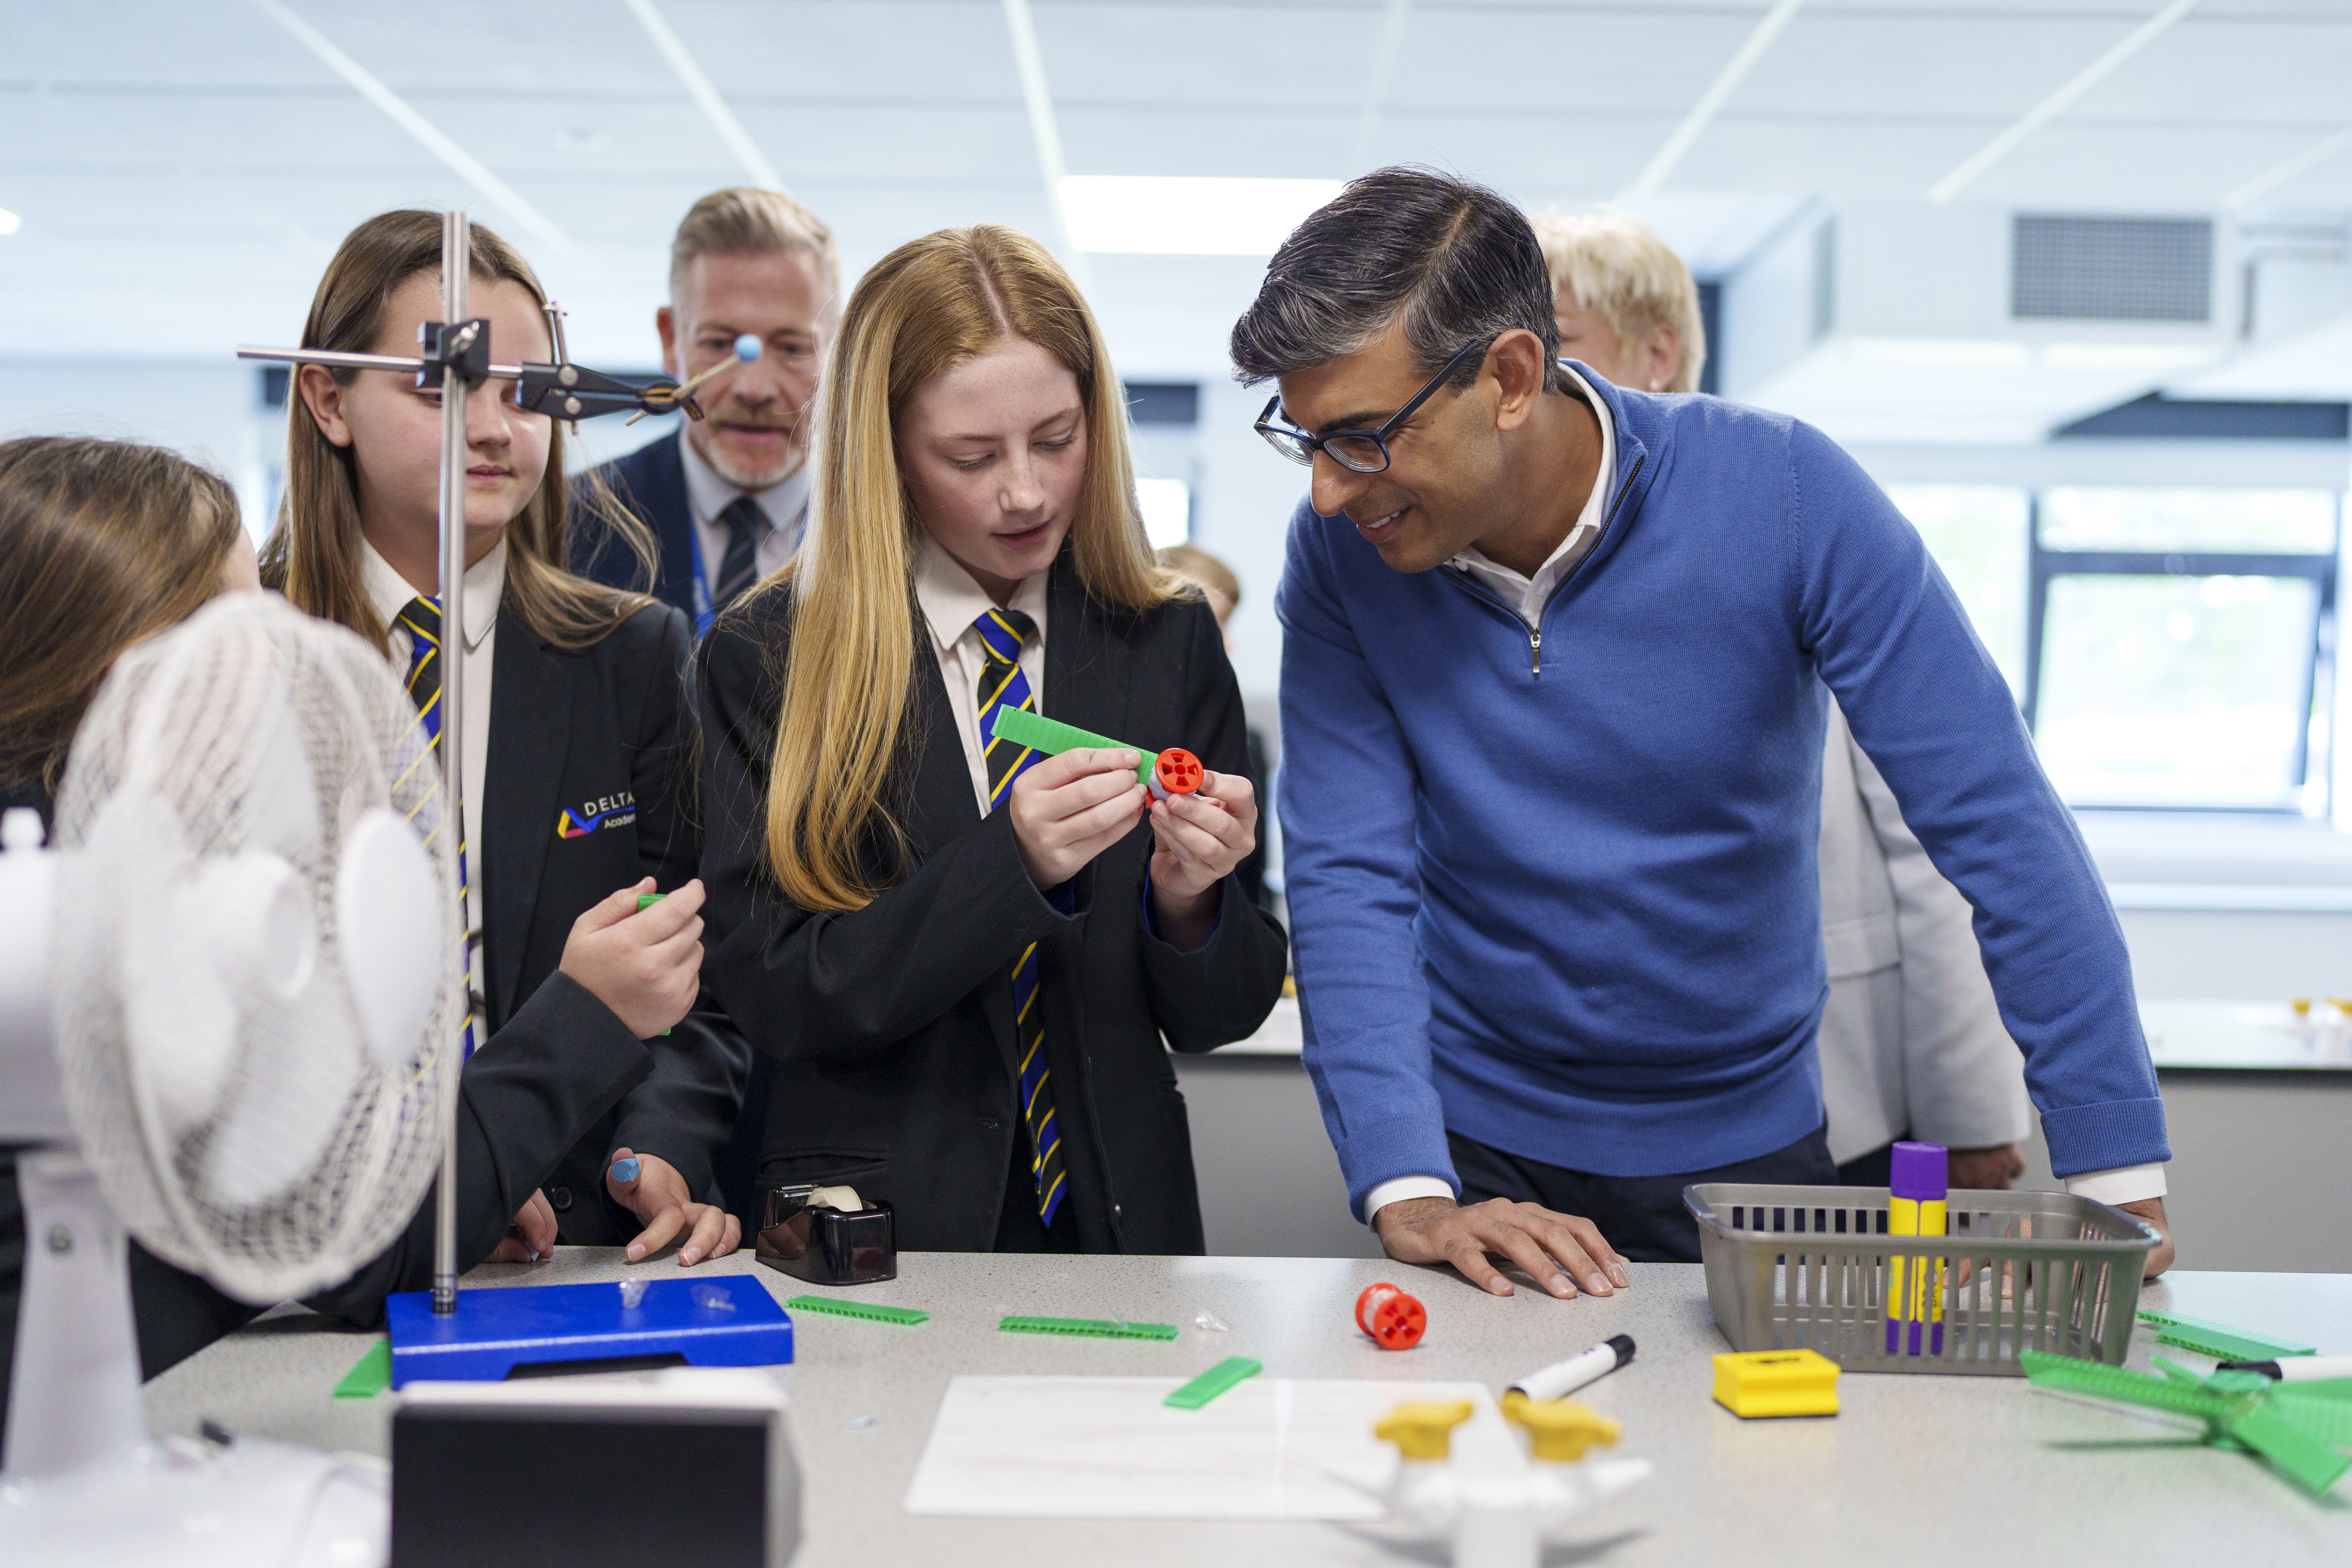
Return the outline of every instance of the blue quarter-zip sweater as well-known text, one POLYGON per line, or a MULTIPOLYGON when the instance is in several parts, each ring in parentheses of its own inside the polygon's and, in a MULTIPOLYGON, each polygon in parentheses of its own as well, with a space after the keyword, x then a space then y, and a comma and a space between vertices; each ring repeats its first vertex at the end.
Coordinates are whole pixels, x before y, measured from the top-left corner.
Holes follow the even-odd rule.
POLYGON ((1706 397, 1641 395, 1588 377, 1610 408, 1618 447, 1601 541, 1545 605, 1539 636, 1457 568, 1396 574, 1344 519, 1296 511, 1277 605, 1284 629, 1280 810, 1309 1070, 1356 1209, 1377 1183, 1405 1174, 1453 1175, 1445 1130, 1542 1163, 1611 1176, 1706 1170, 1780 1149, 1817 1129, 1823 1116, 1813 1036, 1827 995, 1816 868, 1826 684, 1938 868, 1967 895, 2004 1024, 2027 1055, 2027 1079, 2058 1175, 2168 1160, 2164 1119, 2117 921, 2074 822, 2044 777, 2009 689, 1916 533, 1851 458, 1808 425, 1706 397))

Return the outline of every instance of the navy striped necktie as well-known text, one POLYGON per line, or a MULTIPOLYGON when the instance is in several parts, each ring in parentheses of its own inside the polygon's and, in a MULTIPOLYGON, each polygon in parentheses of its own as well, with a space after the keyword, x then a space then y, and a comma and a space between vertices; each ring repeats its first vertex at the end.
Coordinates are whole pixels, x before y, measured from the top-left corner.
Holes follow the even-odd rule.
POLYGON ((722 612, 758 580, 757 551, 760 539, 767 530, 765 515, 752 496, 739 496, 719 515, 718 521, 729 535, 713 593, 714 608, 722 612))
MULTIPOLYGON (((442 759, 442 615, 438 600, 421 596, 410 599, 394 622, 409 633, 412 647, 405 686, 418 711, 416 723, 427 737, 424 753, 437 764, 442 759)), ((467 925, 467 986, 474 988, 474 959, 481 932, 473 927, 472 900, 467 897, 468 879, 464 813, 461 800, 455 824, 458 887, 467 925)), ((479 996, 470 996, 463 1050, 469 1057, 475 1047, 473 1014, 480 1005, 479 996)), ((420 794, 418 809, 430 795, 420 794)))
MULTIPOLYGON (((1025 946, 1013 969, 1016 1046, 1019 1052, 1018 1089, 1033 1148, 1032 1166, 1038 1214, 1048 1228, 1066 1192, 1065 1168, 1044 1039, 1037 944, 1025 946)), ((991 609, 973 623, 986 653, 977 695, 992 811, 1003 807, 1016 777, 1043 758, 1036 752, 991 736, 995 715, 1002 708, 1037 710, 1030 687, 1017 662, 1022 647, 1034 633, 1034 622, 1018 610, 991 609)))

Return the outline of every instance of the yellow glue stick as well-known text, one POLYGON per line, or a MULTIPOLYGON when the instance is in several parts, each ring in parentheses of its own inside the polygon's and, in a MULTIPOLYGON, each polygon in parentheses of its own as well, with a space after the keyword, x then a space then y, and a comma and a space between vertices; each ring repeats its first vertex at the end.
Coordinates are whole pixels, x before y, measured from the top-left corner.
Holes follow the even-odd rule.
MULTIPOLYGON (((1941 1309, 1945 1259, 1889 1258, 1885 1310, 1885 1349, 1888 1354, 1922 1354, 1941 1356, 1943 1338, 1941 1309)), ((1889 1237, 1942 1237, 1948 1233, 1948 1154, 1942 1145, 1898 1141, 1891 1152, 1889 1237)))

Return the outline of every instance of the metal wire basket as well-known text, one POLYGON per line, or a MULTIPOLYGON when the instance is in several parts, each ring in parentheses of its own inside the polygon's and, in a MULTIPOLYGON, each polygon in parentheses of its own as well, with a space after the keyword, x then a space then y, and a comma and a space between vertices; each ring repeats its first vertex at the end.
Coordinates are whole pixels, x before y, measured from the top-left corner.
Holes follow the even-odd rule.
POLYGON ((1685 1186, 1683 1198, 1699 1227, 1709 1302, 1718 1328, 1738 1352, 1813 1349, 1848 1371, 2023 1375, 2018 1353, 2028 1349, 2119 1364, 2127 1350, 2146 1255, 2159 1240, 2152 1227, 2115 1208, 2063 1194, 1963 1190, 1950 1194, 1945 1237, 1889 1237, 1889 1193, 1885 1188, 1705 1184, 1685 1186), (1917 1259, 1933 1272, 1942 1334, 1923 1339, 1917 1353, 1886 1348, 1886 1268, 1890 1258, 1917 1259))

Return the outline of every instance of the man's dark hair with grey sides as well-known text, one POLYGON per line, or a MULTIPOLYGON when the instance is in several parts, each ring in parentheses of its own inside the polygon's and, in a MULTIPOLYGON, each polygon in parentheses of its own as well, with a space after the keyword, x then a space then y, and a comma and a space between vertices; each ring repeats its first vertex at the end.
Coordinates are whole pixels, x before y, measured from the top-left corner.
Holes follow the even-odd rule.
MULTIPOLYGON (((1244 386, 1329 363, 1363 349, 1401 320, 1416 365, 1432 374, 1464 348, 1521 327, 1538 335, 1545 347, 1547 391, 1557 386, 1558 336, 1553 290, 1541 247, 1526 216, 1511 203, 1489 188, 1424 167, 1397 166, 1360 176, 1303 222, 1276 252, 1255 300, 1233 329, 1229 353, 1244 386)), ((1452 379, 1456 387, 1475 382, 1482 363, 1473 358, 1452 379)))

